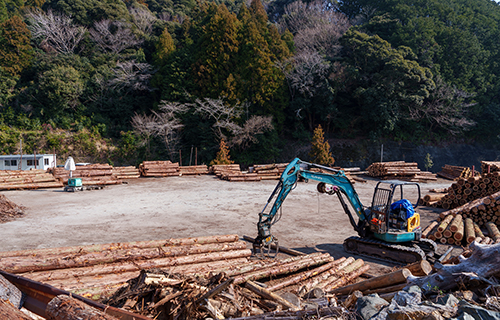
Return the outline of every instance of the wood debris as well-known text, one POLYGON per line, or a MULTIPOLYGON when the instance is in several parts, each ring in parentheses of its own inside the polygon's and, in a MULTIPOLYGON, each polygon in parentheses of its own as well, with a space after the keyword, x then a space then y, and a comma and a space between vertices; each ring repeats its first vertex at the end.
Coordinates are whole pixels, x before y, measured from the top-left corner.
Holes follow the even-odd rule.
POLYGON ((5 222, 10 221, 14 219, 23 215, 24 213, 24 209, 23 207, 16 204, 8 199, 5 195, 1 194, 0 195, 0 222, 5 222))

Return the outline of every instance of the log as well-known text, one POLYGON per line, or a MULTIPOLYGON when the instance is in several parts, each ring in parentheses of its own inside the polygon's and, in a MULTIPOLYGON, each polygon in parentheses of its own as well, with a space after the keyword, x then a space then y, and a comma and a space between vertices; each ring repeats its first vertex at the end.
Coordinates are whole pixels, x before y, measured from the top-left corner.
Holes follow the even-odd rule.
POLYGON ((456 215, 450 224, 450 231, 454 233, 458 231, 460 227, 459 227, 462 222, 462 216, 458 214, 459 215, 456 215))
POLYGON ((474 230, 474 225, 472 219, 468 218, 466 218, 465 221, 465 232, 467 245, 473 242, 476 238, 476 234, 474 230))
POLYGON ((6 257, 25 256, 41 256, 46 257, 50 255, 64 255, 94 252, 99 252, 108 250, 137 248, 154 248, 168 246, 183 246, 199 244, 219 243, 234 242, 239 240, 239 236, 236 234, 229 234, 231 235, 208 236, 184 238, 178 238, 162 240, 140 241, 135 242, 115 243, 81 246, 50 248, 26 250, 0 252, 0 258, 6 257))
POLYGON ((298 307, 292 304, 278 295, 266 289, 259 286, 253 282, 251 281, 246 281, 245 286, 245 287, 261 296, 266 299, 272 300, 286 307, 291 310, 296 311, 300 310, 299 309, 298 307))
POLYGON ((487 222, 486 225, 488 232, 489 236, 493 241, 494 242, 500 241, 500 232, 497 227, 493 222, 487 222))
POLYGON ((359 268, 350 272, 345 276, 342 277, 338 280, 325 287, 325 291, 331 292, 331 291, 336 289, 337 288, 342 287, 347 283, 351 282, 362 274, 366 272, 370 269, 370 265, 364 265, 359 268))
POLYGON ((359 291, 355 291, 350 295, 348 296, 346 300, 342 303, 343 307, 347 309, 353 305, 355 305, 358 299, 362 297, 363 297, 363 293, 359 291))
POLYGON ((422 260, 413 263, 406 266, 404 267, 407 269, 415 276, 424 276, 429 275, 432 271, 432 267, 430 263, 426 260, 422 260))
POLYGON ((447 215, 439 225, 437 229, 437 232, 441 233, 442 235, 444 231, 445 231, 449 224, 452 220, 455 217, 452 215, 447 215))
POLYGON ((4 299, 0 299, 0 319, 5 320, 33 320, 33 318, 28 316, 13 305, 8 301, 2 300, 4 299))
POLYGON ((363 291, 376 288, 386 287, 406 282, 408 277, 412 276, 411 272, 408 269, 404 268, 381 276, 376 277, 334 290, 332 293, 339 295, 346 294, 350 294, 356 290, 363 291))
POLYGON ((267 289, 270 291, 276 291, 288 286, 298 283, 328 270, 341 263, 337 260, 331 262, 317 268, 300 273, 289 278, 283 281, 280 281, 276 284, 272 286, 268 286, 267 289))
POLYGON ((249 281, 265 278, 272 276, 288 274, 304 268, 322 264, 333 261, 333 258, 328 253, 324 253, 317 257, 307 258, 299 261, 273 267, 246 274, 240 275, 235 277, 234 284, 240 284, 249 281))
POLYGON ((79 267, 89 266, 104 263, 112 263, 120 261, 127 261, 171 257, 212 252, 238 250, 246 249, 246 243, 242 241, 231 243, 196 245, 173 247, 166 247, 162 249, 155 248, 133 249, 110 251, 89 253, 78 255, 73 255, 62 257, 56 256, 55 258, 31 257, 22 256, 20 257, 6 257, 0 260, 0 269, 12 273, 21 273, 31 271, 40 271, 79 267))
POLYGON ((477 236, 482 238, 486 237, 485 236, 481 230, 478 224, 474 222, 474 231, 476 235, 477 236))
POLYGON ((0 300, 4 300, 7 301, 14 306, 19 309, 22 307, 22 303, 24 296, 20 289, 18 289, 15 285, 10 282, 4 277, 0 274, 0 300))
POLYGON ((79 278, 89 276, 93 276, 127 272, 154 269, 165 268, 177 266, 178 271, 184 265, 198 264, 223 260, 227 260, 250 257, 252 253, 250 249, 245 249, 241 250, 237 250, 207 253, 165 258, 133 261, 128 261, 84 267, 70 268, 33 272, 29 272, 25 274, 26 277, 36 281, 45 282, 51 280, 79 278))
POLYGON ((90 306, 81 301, 65 295, 58 295, 51 300, 47 305, 46 310, 47 320, 119 320, 116 318, 106 314, 97 309, 90 306))
POLYGON ((459 222, 457 229, 458 228, 456 232, 454 233, 453 238, 454 239, 458 241, 461 241, 463 239, 464 231, 464 221, 462 220, 460 220, 460 224, 459 222))
POLYGON ((438 222, 436 221, 432 221, 431 224, 430 224, 426 227, 422 233, 422 238, 427 238, 428 236, 431 232, 438 224, 438 222))
MULTIPOLYGON (((345 259, 345 256, 343 261, 339 264, 333 267, 329 270, 310 279, 303 287, 305 292, 307 292, 314 288, 318 287, 322 287, 321 284, 328 280, 330 277, 335 275, 338 271, 342 270, 346 267, 354 262, 356 260, 352 257, 345 259)), ((335 261, 339 261, 341 259, 339 259, 335 261)))
POLYGON ((342 283, 347 283, 347 278, 346 280, 347 275, 359 269, 364 266, 364 260, 360 259, 355 260, 355 261, 341 269, 340 269, 336 272, 334 277, 329 278, 325 281, 321 282, 317 287, 326 291, 330 288, 335 284, 337 288, 340 284, 340 280, 344 279, 342 283))

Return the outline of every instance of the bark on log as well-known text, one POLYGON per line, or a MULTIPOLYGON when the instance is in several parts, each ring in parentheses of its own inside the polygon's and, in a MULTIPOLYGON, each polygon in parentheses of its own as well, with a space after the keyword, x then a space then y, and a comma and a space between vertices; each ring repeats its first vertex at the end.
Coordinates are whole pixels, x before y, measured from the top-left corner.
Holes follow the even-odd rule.
POLYGON ((450 231, 454 233, 458 231, 462 222, 462 216, 457 214, 450 224, 450 231))
POLYGON ((27 315, 21 311, 8 301, 6 301, 2 299, 0 299, 0 319, 5 320, 33 320, 33 318, 27 315))
POLYGON ((348 283, 359 277, 362 274, 366 272, 370 269, 370 265, 363 265, 361 267, 350 272, 346 275, 342 277, 338 280, 325 287, 325 291, 331 292, 331 291, 343 286, 348 283))
POLYGON ((104 263, 111 263, 121 261, 130 261, 189 255, 211 252, 226 251, 246 249, 246 242, 241 241, 232 243, 197 245, 159 248, 132 249, 90 253, 72 256, 60 257, 46 259, 42 257, 6 257, 0 260, 0 269, 12 273, 21 273, 31 271, 40 271, 89 266, 104 263))
POLYGON ((438 232, 442 234, 443 234, 446 229, 451 222, 454 217, 453 215, 447 215, 439 225, 437 229, 438 232))
POLYGON ((427 238, 428 236, 431 232, 438 224, 438 222, 436 221, 434 221, 426 227, 422 233, 422 238, 427 238))
POLYGON ((346 300, 342 303, 343 307, 347 309, 351 306, 356 304, 356 303, 359 298, 363 297, 363 293, 359 291, 355 291, 350 295, 348 296, 346 300))
POLYGON ((266 299, 272 300, 290 309, 291 310, 296 311, 300 309, 296 306, 292 304, 278 295, 266 289, 259 286, 251 281, 247 281, 245 284, 245 287, 261 296, 266 299))
POLYGON ((487 222, 486 225, 489 235, 490 239, 491 237, 493 241, 496 242, 500 240, 500 232, 497 227, 493 222, 487 222))
POLYGON ((476 238, 476 234, 474 230, 474 225, 472 219, 468 218, 466 218, 465 221, 465 228, 466 240, 467 244, 468 244, 472 243, 475 239, 476 238))
POLYGON ((63 295, 59 295, 52 299, 47 305, 46 310, 47 320, 119 320, 112 316, 106 314, 80 301, 68 296, 63 295))
MULTIPOLYGON (((339 271, 343 269, 354 262, 356 260, 352 257, 350 257, 346 259, 339 264, 333 267, 329 270, 312 278, 303 286, 304 290, 302 291, 307 292, 314 288, 318 287, 322 283, 326 281, 332 276, 333 276, 339 271)), ((338 261, 341 259, 337 260, 338 261)))
POLYGON ((24 276, 36 281, 43 282, 51 280, 66 279, 81 278, 81 277, 111 274, 160 268, 165 268, 177 266, 178 271, 184 265, 198 264, 223 260, 227 260, 250 257, 252 253, 250 249, 237 250, 222 252, 217 252, 193 255, 145 260, 134 261, 134 262, 127 261, 116 263, 90 266, 88 267, 70 268, 35 272, 29 272, 24 276))
POLYGON ((162 240, 143 241, 119 243, 112 243, 95 245, 51 248, 26 250, 14 251, 0 252, 0 258, 6 257, 25 256, 41 256, 46 257, 50 255, 61 255, 97 252, 120 249, 141 248, 154 248, 168 246, 183 246, 201 244, 235 242, 239 240, 239 236, 236 234, 231 234, 229 235, 209 236, 185 238, 178 238, 162 240))
POLYGON ((301 282, 314 276, 322 273, 341 263, 337 260, 331 262, 317 268, 300 273, 277 283, 277 284, 273 285, 266 288, 270 291, 276 291, 291 285, 301 282))
POLYGON ((334 289, 332 293, 339 295, 346 294, 350 294, 356 290, 363 291, 370 289, 385 287, 407 282, 408 277, 412 276, 411 272, 408 269, 404 268, 381 276, 376 277, 360 282, 347 286, 335 290, 334 289))
POLYGON ((304 259, 300 261, 296 262, 292 262, 284 265, 279 265, 274 267, 261 270, 247 274, 240 275, 235 278, 234 284, 240 284, 248 281, 260 279, 272 276, 288 274, 304 268, 322 264, 333 261, 333 258, 327 253, 308 259, 304 259))
MULTIPOLYGON (((364 263, 365 262, 361 259, 357 259, 352 263, 341 269, 340 269, 336 272, 334 277, 329 278, 325 281, 321 282, 317 287, 322 289, 326 291, 331 289, 331 288, 335 283, 336 287, 340 286, 341 280, 344 281, 341 283, 347 283, 346 279, 347 275, 363 267, 364 263)), ((365 272, 368 270, 364 271, 365 272)))
POLYGON ((498 275, 500 271, 497 266, 500 265, 500 244, 488 245, 478 244, 474 242, 470 244, 471 255, 467 258, 462 258, 460 263, 455 265, 435 265, 437 272, 431 275, 424 277, 408 277, 408 285, 418 285, 424 292, 428 292, 436 288, 445 291, 452 290, 458 287, 458 285, 466 283, 468 275, 472 273, 483 278, 487 278, 494 275, 498 275))

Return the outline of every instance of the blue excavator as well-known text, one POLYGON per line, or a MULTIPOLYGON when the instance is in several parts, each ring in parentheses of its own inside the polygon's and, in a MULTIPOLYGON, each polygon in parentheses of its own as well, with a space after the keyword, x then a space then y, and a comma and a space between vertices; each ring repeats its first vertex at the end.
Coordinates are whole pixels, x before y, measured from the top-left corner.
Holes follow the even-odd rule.
POLYGON ((387 260, 399 263, 411 263, 430 257, 434 257, 437 247, 433 241, 421 238, 420 215, 414 211, 420 199, 420 187, 418 183, 397 181, 381 181, 377 183, 370 208, 363 206, 352 184, 343 171, 320 165, 306 162, 296 158, 286 168, 282 174, 279 182, 259 215, 258 228, 258 235, 255 239, 253 245, 255 252, 270 255, 271 252, 277 253, 279 247, 278 240, 270 231, 272 225, 278 221, 281 216, 281 207, 288 194, 295 188, 299 179, 306 182, 310 180, 318 181, 317 190, 321 193, 337 195, 343 209, 348 217, 351 224, 358 235, 346 238, 343 245, 345 252, 387 260), (419 195, 414 203, 404 198, 405 192, 419 195), (357 222, 351 211, 350 206, 357 216, 357 222), (274 199, 274 204, 267 210, 269 205, 274 199))

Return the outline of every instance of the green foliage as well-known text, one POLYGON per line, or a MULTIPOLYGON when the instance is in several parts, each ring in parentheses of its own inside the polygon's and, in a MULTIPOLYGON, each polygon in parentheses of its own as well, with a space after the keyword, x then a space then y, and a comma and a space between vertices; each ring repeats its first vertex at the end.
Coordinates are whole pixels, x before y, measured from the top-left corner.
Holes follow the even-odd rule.
POLYGON ((324 133, 320 124, 314 131, 314 132, 311 144, 311 150, 309 154, 312 162, 319 164, 328 166, 332 166, 335 161, 331 154, 329 142, 324 140, 324 133))
POLYGON ((426 170, 428 170, 434 165, 432 159, 431 155, 428 153, 427 153, 424 159, 424 166, 426 170))
POLYGON ((13 17, 0 24, 0 66, 5 72, 9 73, 14 77, 20 74, 31 62, 33 53, 33 49, 30 44, 30 37, 31 35, 25 23, 17 16, 13 16, 13 17))
POLYGON ((95 22, 108 19, 117 21, 121 20, 130 21, 130 15, 124 2, 119 0, 47 0, 43 7, 46 11, 49 8, 65 14, 73 19, 75 23, 91 27, 91 25, 95 22))

